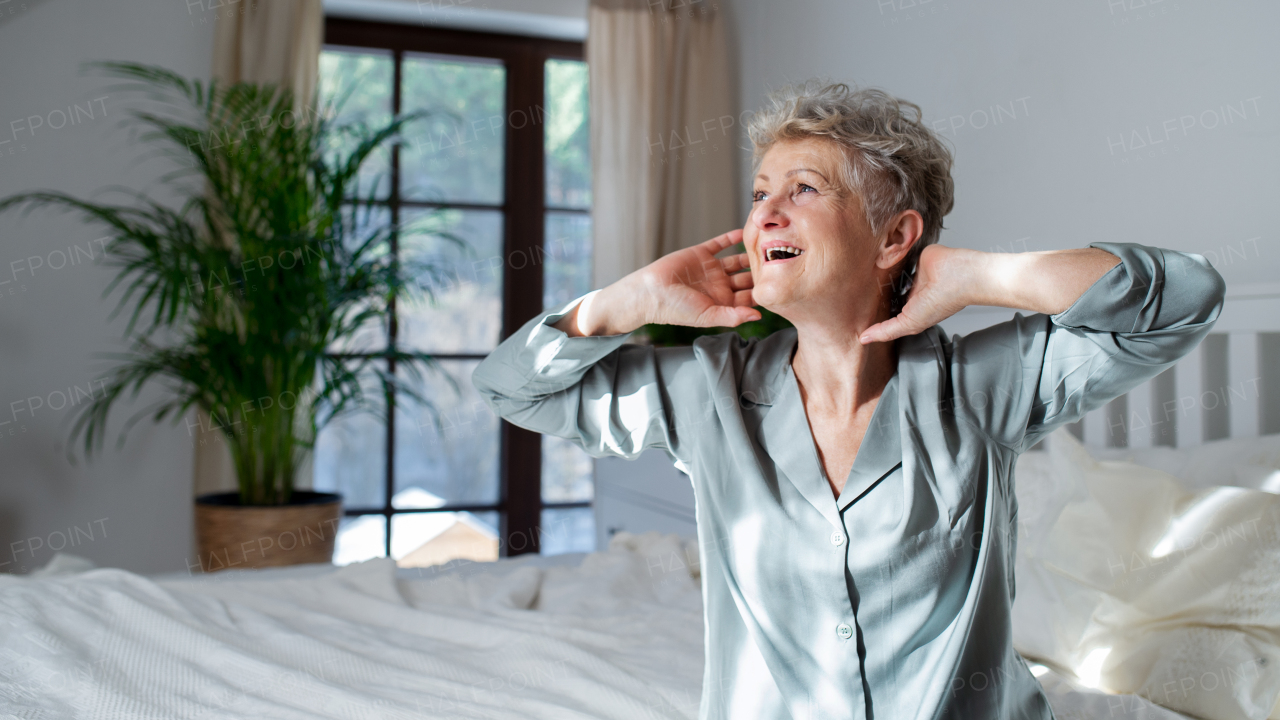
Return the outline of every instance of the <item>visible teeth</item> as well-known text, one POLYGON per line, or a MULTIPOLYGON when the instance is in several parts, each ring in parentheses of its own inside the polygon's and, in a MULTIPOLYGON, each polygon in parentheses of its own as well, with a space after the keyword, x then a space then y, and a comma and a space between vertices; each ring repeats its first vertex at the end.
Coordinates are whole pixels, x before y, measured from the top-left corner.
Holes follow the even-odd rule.
POLYGON ((776 246, 768 249, 766 255, 767 261, 796 257, 804 253, 804 251, 794 247, 788 246, 776 246))

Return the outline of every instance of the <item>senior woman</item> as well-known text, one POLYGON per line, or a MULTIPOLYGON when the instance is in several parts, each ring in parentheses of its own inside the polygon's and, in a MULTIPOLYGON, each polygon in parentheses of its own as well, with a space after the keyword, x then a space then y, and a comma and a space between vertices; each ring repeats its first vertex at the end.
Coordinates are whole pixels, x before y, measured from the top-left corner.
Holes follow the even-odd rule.
POLYGON ((952 196, 949 152, 920 120, 919 107, 877 91, 808 84, 779 92, 749 127, 758 163, 746 227, 664 257, 617 282, 533 319, 500 345, 472 377, 494 411, 519 426, 573 440, 594 455, 636 456, 648 447, 663 448, 689 473, 695 491, 706 626, 706 655, 700 718, 1049 718, 1053 716, 1037 682, 1012 646, 1010 624, 1017 514, 1012 474, 1017 456, 1053 430, 1161 372, 1198 344, 1220 314, 1225 283, 1200 256, 1124 243, 1096 242, 1083 249, 1020 253, 984 253, 936 245, 952 196), (729 327, 760 317, 755 305, 776 311, 796 327, 748 342, 732 332, 698 339, 692 347, 658 348, 625 343, 629 333, 647 323, 729 327), (1005 306, 1031 313, 963 337, 948 337, 936 324, 968 305, 1005 306), (715 257, 741 240, 746 253, 715 257))

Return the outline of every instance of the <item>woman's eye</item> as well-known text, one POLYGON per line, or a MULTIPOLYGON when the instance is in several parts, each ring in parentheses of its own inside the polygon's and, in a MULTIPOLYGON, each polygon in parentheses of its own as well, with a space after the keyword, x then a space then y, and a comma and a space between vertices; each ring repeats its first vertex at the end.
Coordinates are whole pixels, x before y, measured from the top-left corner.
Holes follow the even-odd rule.
POLYGON ((762 191, 755 191, 752 195, 752 201, 757 202, 761 201, 765 198, 766 194, 762 191))
POLYGON ((816 191, 816 189, 811 186, 804 184, 798 184, 798 191, 803 192, 806 190, 816 191))

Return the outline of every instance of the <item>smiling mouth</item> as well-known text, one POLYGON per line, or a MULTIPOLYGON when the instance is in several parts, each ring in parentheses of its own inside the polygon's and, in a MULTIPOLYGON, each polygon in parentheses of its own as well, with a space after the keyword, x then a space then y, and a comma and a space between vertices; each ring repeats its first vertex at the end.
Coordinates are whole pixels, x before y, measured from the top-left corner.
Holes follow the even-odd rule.
POLYGON ((792 259, 803 254, 804 250, 789 246, 776 246, 767 249, 765 256, 766 262, 792 259))

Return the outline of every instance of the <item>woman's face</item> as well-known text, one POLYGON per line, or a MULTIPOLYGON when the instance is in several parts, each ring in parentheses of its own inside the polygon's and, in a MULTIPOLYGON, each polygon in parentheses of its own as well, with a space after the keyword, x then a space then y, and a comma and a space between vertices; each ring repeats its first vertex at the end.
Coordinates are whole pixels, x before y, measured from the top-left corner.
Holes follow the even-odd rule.
POLYGON ((779 142, 766 152, 753 185, 752 208, 742 234, 753 274, 755 303, 793 320, 813 313, 820 317, 834 310, 844 315, 858 306, 874 306, 880 302, 878 258, 880 248, 867 222, 859 198, 838 183, 843 159, 841 150, 833 141, 817 138, 779 142))

